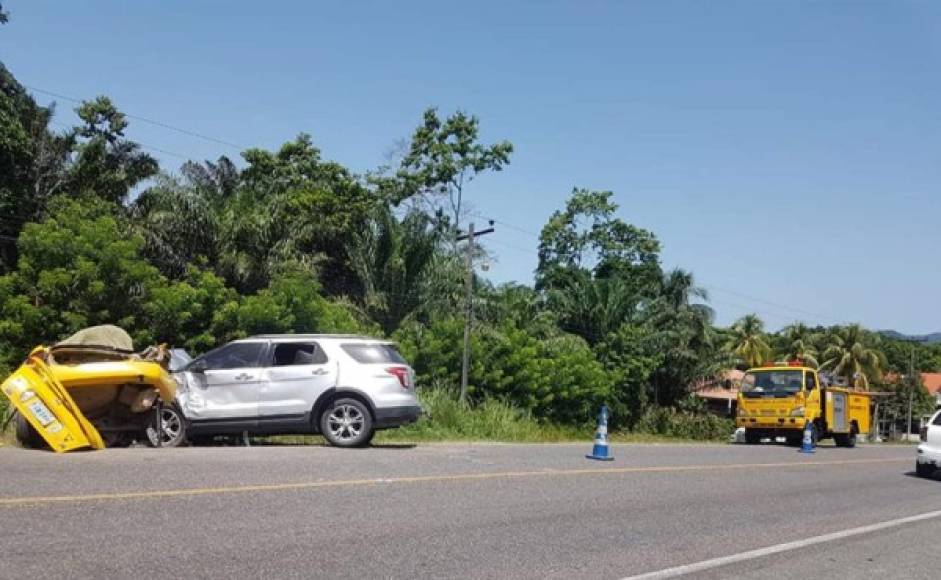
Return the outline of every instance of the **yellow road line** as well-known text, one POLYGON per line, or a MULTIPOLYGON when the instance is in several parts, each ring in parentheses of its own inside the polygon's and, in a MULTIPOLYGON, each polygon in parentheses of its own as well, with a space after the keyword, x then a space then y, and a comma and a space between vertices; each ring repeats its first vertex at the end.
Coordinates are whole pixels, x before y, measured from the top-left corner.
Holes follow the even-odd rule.
POLYGON ((375 485, 380 484, 398 484, 467 481, 548 476, 604 475, 619 474, 741 470, 748 469, 793 468, 820 466, 863 465, 909 461, 902 458, 870 459, 766 463, 660 466, 609 468, 559 469, 418 476, 306 482, 215 487, 74 495, 19 497, 0 498, 0 507, 10 507, 57 503, 146 499, 258 492, 266 492, 375 485))

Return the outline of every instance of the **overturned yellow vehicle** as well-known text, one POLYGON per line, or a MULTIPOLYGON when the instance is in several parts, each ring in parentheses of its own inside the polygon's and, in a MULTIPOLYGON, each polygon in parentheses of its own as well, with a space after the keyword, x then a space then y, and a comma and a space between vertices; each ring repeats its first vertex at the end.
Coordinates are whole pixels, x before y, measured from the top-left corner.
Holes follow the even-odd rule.
POLYGON ((26 447, 40 447, 44 444, 56 452, 124 445, 136 440, 156 446, 175 443, 173 425, 168 425, 163 409, 174 403, 177 383, 168 372, 169 356, 165 346, 153 347, 135 354, 129 335, 121 329, 112 325, 86 329, 51 347, 40 346, 33 349, 24 363, 0 385, 0 389, 16 410, 16 438, 26 447))

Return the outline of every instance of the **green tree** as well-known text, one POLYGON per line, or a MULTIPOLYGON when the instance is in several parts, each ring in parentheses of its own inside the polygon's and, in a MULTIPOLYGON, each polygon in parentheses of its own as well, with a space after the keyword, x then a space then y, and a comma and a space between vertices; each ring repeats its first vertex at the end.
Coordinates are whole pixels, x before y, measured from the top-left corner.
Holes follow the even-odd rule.
POLYGON ((218 161, 201 164, 187 162, 181 167, 181 178, 164 175, 158 176, 156 185, 144 190, 130 206, 129 210, 135 230, 145 239, 144 254, 167 276, 178 278, 186 272, 188 266, 202 259, 208 264, 217 264, 221 254, 221 216, 239 184, 239 172, 231 161, 223 155, 218 161))
POLYGON ((656 371, 664 368, 665 354, 658 349, 654 334, 646 326, 634 324, 624 324, 615 331, 608 334, 605 339, 596 344, 593 348, 599 361, 603 364, 613 383, 613 395, 610 402, 612 413, 612 426, 617 427, 631 427, 642 417, 645 411, 654 401, 650 386, 656 371))
POLYGON ((858 323, 839 327, 828 337, 829 344, 823 353, 821 367, 845 378, 850 386, 868 389, 872 383, 881 381, 883 370, 887 364, 886 356, 879 348, 879 339, 875 334, 865 331, 858 323))
POLYGON ((516 283, 508 283, 495 287, 485 283, 478 285, 477 300, 474 307, 477 320, 494 325, 509 323, 526 331, 537 339, 545 339, 558 336, 560 332, 557 312, 549 307, 544 296, 531 287, 516 283))
POLYGON ((806 364, 815 368, 819 366, 818 357, 819 353, 815 345, 817 337, 814 331, 804 323, 798 322, 783 329, 781 336, 782 346, 779 351, 780 356, 786 360, 801 360, 806 364))
MULTIPOLYGON (((537 340, 526 332, 509 324, 496 327, 480 325, 473 334, 473 353, 470 371, 469 394, 472 401, 480 402, 488 398, 499 398, 532 412, 539 418, 571 423, 589 421, 601 403, 609 400, 613 394, 611 378, 586 344, 578 337, 564 334, 549 340, 537 340)), ((457 317, 440 318, 430 322, 427 326, 415 324, 406 325, 394 336, 417 372, 420 385, 456 385, 459 380, 463 320, 457 317)))
POLYGON ((731 327, 726 345, 727 350, 732 353, 747 367, 756 367, 769 360, 772 354, 771 348, 764 330, 764 324, 756 314, 748 314, 734 323, 731 327))
POLYGON ((636 294, 640 294, 660 277, 659 258, 660 245, 653 233, 625 222, 614 216, 619 206, 611 201, 612 192, 598 192, 575 188, 564 210, 555 212, 541 231, 536 279, 536 289, 551 289, 563 285, 579 271, 588 271, 593 278, 619 278, 636 294))
POLYGON ((652 399, 656 404, 673 405, 687 398, 690 386, 699 380, 714 376, 732 364, 719 346, 718 336, 712 324, 714 314, 711 308, 700 301, 708 299, 708 293, 696 286, 691 273, 677 269, 662 276, 655 288, 655 297, 647 301, 643 309, 643 321, 652 334, 651 341, 662 362, 651 374, 652 399))
POLYGON ((43 219, 49 198, 64 191, 66 180, 66 165, 75 140, 73 133, 58 135, 48 130, 48 126, 54 114, 54 108, 40 107, 0 62, 0 274, 12 270, 16 263, 16 240, 25 222, 43 219))
POLYGON ((2 310, 5 319, 0 337, 1 350, 14 357, 24 355, 24 350, 36 344, 53 342, 82 328, 97 324, 115 324, 131 331, 132 335, 144 325, 144 306, 152 289, 165 282, 157 270, 140 257, 139 252, 144 240, 128 234, 114 214, 114 206, 94 198, 78 201, 59 198, 55 203, 56 209, 43 223, 26 225, 18 241, 20 255, 16 271, 0 279, 2 310))
POLYGON ((412 201, 431 213, 446 209, 452 221, 451 226, 455 229, 459 227, 464 210, 464 188, 479 174, 486 171, 500 171, 508 164, 513 147, 509 141, 503 141, 486 146, 479 142, 479 119, 460 111, 442 120, 434 107, 424 111, 423 122, 414 132, 407 151, 394 175, 374 179, 380 191, 396 206, 407 200, 412 201))
POLYGON ((369 318, 377 322, 386 334, 392 334, 404 321, 434 310, 437 300, 448 296, 439 291, 442 277, 451 273, 450 282, 455 289, 460 287, 460 276, 454 276, 456 264, 451 256, 441 250, 444 231, 424 213, 412 210, 399 221, 386 206, 377 209, 365 227, 351 235, 346 248, 350 264, 363 289, 360 305, 369 318))
POLYGON ((324 161, 308 135, 302 133, 298 138, 284 144, 276 153, 254 148, 242 153, 248 166, 242 171, 240 185, 225 207, 221 219, 221 246, 218 268, 229 283, 244 293, 251 293, 265 287, 285 264, 299 264, 318 277, 329 295, 359 295, 362 291, 348 263, 344 248, 350 233, 362 229, 381 200, 344 167, 334 162, 324 161))
POLYGON ((633 321, 638 311, 639 301, 632 288, 620 278, 593 279, 585 270, 575 270, 548 293, 548 303, 558 316, 560 325, 563 330, 582 337, 590 344, 599 342, 626 323, 633 321))
POLYGON ((93 100, 83 102, 75 111, 83 123, 76 131, 78 142, 76 146, 76 156, 69 169, 69 178, 65 188, 71 192, 92 195, 116 204, 124 203, 133 187, 157 174, 159 168, 156 159, 140 150, 140 146, 125 137, 124 132, 128 125, 125 115, 118 110, 108 97, 100 96, 93 100))

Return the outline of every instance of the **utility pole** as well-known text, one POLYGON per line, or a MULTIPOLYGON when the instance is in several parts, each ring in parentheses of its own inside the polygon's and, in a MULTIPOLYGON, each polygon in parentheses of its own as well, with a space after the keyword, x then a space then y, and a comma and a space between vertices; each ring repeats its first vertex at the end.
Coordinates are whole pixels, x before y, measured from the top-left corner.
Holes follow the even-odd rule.
POLYGON ((469 372, 471 337, 471 328, 473 320, 473 282, 474 278, 473 257, 475 236, 481 236, 494 232, 492 219, 487 230, 474 231, 474 223, 469 224, 468 233, 456 236, 457 241, 467 240, 466 254, 465 307, 465 318, 460 396, 460 400, 463 404, 466 400, 469 372))
POLYGON ((910 439, 911 432, 912 418, 913 396, 916 385, 914 371, 914 362, 915 350, 913 345, 911 352, 910 365, 909 382, 908 422, 906 429, 906 442, 910 439))

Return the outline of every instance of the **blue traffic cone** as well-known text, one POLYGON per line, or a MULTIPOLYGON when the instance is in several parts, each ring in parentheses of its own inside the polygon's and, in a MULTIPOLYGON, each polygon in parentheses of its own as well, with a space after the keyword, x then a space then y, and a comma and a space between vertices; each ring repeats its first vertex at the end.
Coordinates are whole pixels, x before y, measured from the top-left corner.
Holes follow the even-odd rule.
POLYGON ((592 453, 586 458, 603 461, 613 461, 614 458, 608 455, 607 429, 608 417, 608 407, 602 406, 598 417, 598 421, 592 453))
POLYGON ((803 453, 815 453, 812 428, 812 423, 808 421, 805 425, 800 452, 803 453))

